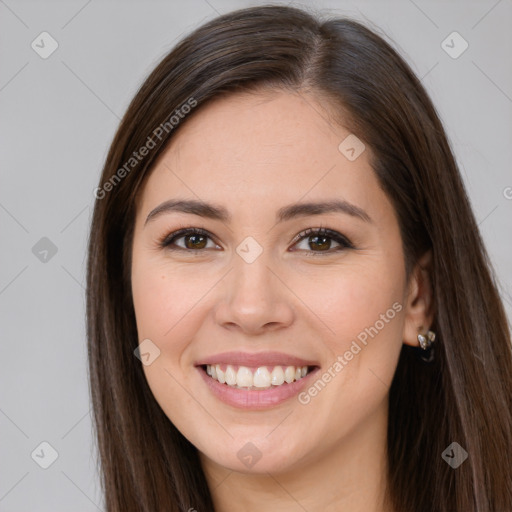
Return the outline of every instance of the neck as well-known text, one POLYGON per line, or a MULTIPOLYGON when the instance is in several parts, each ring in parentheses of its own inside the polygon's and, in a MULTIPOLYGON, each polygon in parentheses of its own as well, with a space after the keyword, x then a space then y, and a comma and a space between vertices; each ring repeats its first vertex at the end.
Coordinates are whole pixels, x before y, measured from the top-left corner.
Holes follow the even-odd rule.
POLYGON ((387 482, 387 400, 382 407, 349 434, 332 445, 326 446, 322 453, 317 453, 299 461, 285 471, 248 474, 230 470, 217 464, 203 454, 200 454, 203 468, 212 496, 216 512, 227 512, 235 508, 251 512, 258 512, 262 510, 279 510, 283 512, 302 510, 310 512, 392 512, 391 506, 384 501, 387 482))

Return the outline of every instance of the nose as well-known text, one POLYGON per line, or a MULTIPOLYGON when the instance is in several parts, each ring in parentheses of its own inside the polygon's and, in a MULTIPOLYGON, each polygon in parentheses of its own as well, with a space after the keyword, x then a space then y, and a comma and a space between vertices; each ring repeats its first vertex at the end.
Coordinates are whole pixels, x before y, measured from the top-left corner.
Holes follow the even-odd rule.
POLYGON ((289 326, 294 320, 294 310, 291 303, 293 295, 278 274, 269 265, 268 259, 264 257, 265 252, 250 264, 237 256, 234 260, 233 267, 224 280, 221 290, 221 297, 216 308, 215 317, 217 324, 231 330, 239 330, 248 335, 255 335, 280 329, 289 326))

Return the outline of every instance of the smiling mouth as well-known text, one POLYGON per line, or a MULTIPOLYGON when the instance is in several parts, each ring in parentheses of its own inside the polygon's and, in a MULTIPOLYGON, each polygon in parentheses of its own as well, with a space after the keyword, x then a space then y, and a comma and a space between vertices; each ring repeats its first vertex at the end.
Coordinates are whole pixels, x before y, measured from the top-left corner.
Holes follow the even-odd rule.
POLYGON ((225 364, 201 365, 202 370, 212 379, 231 388, 259 391, 288 385, 303 378, 316 369, 318 366, 265 366, 253 367, 225 364))

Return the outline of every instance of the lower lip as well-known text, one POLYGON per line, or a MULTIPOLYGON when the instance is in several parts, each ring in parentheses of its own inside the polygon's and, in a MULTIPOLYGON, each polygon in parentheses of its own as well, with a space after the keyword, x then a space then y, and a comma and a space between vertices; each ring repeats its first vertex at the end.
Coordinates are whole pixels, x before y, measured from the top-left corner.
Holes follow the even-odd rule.
POLYGON ((314 369, 304 377, 291 383, 278 386, 272 386, 271 388, 262 390, 245 390, 232 387, 226 384, 221 383, 211 377, 200 367, 196 367, 207 385, 214 395, 223 402, 234 407, 245 409, 259 410, 269 408, 280 404, 299 394, 310 382, 319 369, 318 367, 314 369))

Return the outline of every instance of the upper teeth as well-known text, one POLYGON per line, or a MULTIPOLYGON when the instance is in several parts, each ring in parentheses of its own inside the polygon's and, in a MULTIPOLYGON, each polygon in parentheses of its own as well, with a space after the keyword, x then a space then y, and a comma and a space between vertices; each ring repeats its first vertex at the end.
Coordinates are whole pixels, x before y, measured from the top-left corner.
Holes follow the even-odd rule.
POLYGON ((290 383, 303 377, 308 374, 308 366, 299 367, 289 366, 284 369, 280 366, 275 366, 271 373, 266 366, 259 367, 253 372, 250 368, 243 366, 239 366, 237 371, 232 365, 228 365, 223 371, 220 364, 216 365, 206 365, 206 373, 221 383, 225 383, 232 386, 247 388, 268 388, 272 385, 277 386, 285 383, 290 383))

